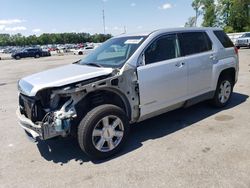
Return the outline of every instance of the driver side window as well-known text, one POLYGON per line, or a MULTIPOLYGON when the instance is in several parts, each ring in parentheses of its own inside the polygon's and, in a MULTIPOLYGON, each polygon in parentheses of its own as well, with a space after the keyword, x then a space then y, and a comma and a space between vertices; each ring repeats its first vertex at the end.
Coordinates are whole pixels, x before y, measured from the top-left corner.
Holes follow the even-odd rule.
POLYGON ((167 60, 179 57, 179 52, 178 43, 177 39, 176 34, 173 34, 169 35, 163 36, 154 41, 146 50, 145 53, 145 65, 153 63, 167 60))

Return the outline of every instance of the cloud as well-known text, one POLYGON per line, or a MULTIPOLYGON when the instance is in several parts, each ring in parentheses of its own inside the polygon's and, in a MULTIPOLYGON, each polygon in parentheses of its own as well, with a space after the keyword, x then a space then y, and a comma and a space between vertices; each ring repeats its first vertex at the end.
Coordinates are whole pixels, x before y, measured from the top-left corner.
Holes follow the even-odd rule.
POLYGON ((14 27, 5 27, 4 30, 7 31, 13 32, 18 31, 22 31, 27 30, 27 28, 23 26, 18 26, 14 27))
POLYGON ((26 21, 27 20, 15 19, 0 19, 0 25, 8 25, 22 23, 26 21))
POLYGON ((135 4, 134 2, 130 4, 131 7, 135 7, 136 6, 136 2, 135 4))
POLYGON ((7 26, 3 25, 0 25, 0 31, 5 30, 3 29, 7 26))
POLYGON ((37 33, 41 32, 41 29, 37 28, 36 28, 32 30, 33 33, 37 33))
POLYGON ((158 8, 161 9, 166 10, 167 9, 171 9, 173 7, 172 4, 168 3, 166 3, 162 5, 158 8))

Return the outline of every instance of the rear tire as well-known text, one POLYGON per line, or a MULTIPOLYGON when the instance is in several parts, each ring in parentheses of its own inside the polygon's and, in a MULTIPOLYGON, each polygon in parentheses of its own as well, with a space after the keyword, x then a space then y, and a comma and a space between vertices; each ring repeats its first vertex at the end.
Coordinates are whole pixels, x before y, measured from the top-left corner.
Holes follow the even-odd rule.
POLYGON ((36 53, 35 58, 39 58, 40 56, 41 55, 37 54, 36 53))
POLYGON ((213 98, 211 101, 213 105, 213 106, 217 107, 221 107, 219 108, 226 106, 230 100, 233 90, 234 85, 232 79, 230 77, 226 76, 222 76, 219 80, 217 86, 214 97, 213 98))
POLYGON ((90 158, 95 159, 104 159, 109 157, 117 153, 122 147, 127 139, 129 131, 129 122, 127 117, 123 110, 119 107, 114 105, 108 104, 104 104, 106 105, 101 105, 93 109, 89 112, 85 116, 80 123, 78 129, 78 142, 81 148, 90 158))

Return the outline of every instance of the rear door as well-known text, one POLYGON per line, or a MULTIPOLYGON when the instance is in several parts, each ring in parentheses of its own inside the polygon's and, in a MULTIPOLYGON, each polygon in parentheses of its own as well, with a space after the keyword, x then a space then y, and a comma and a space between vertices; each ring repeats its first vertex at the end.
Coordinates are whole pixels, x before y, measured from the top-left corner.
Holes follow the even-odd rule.
POLYGON ((145 65, 138 67, 137 71, 138 75, 140 96, 141 117, 146 115, 157 111, 177 103, 183 100, 187 94, 187 66, 185 65, 184 58, 180 57, 179 47, 177 38, 177 34, 169 34, 160 37, 154 40, 146 49, 144 53, 145 59, 145 65))
POLYGON ((216 61, 216 56, 212 49, 212 43, 210 39, 205 31, 194 31, 188 32, 179 33, 178 36, 180 44, 181 51, 181 55, 185 57, 185 62, 187 66, 188 72, 188 97, 194 97, 210 91, 212 87, 211 83, 212 81, 212 71, 213 65, 216 61))

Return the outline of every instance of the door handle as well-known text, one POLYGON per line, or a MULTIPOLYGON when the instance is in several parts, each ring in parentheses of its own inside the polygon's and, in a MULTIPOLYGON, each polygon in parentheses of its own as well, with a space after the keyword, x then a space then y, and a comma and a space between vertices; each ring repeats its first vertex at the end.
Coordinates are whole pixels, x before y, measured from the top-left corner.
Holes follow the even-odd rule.
POLYGON ((216 56, 212 54, 212 55, 209 56, 210 59, 215 60, 216 60, 216 56))
POLYGON ((179 68, 184 66, 186 64, 183 62, 179 62, 174 65, 179 68))

